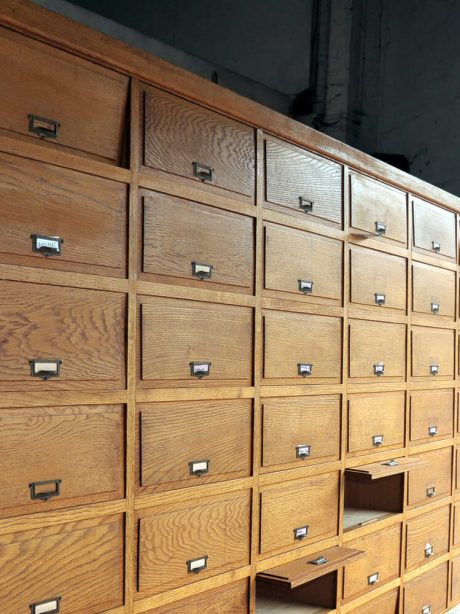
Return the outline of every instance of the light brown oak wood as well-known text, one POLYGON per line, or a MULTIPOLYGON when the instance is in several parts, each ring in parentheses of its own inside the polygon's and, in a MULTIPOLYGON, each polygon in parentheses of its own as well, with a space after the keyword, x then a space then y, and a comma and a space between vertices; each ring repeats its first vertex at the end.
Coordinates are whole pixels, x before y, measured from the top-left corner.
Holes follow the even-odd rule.
POLYGON ((399 593, 398 589, 394 589, 375 599, 369 601, 360 607, 348 611, 352 614, 377 614, 398 614, 399 600, 399 593))
POLYGON ((440 319, 444 317, 451 319, 455 316, 455 299, 456 277, 455 272, 437 267, 432 266, 418 262, 412 262, 412 308, 413 312, 436 317, 440 319))
POLYGON ((414 507, 426 504, 438 499, 449 496, 451 492, 452 458, 452 447, 447 447, 421 454, 415 457, 429 461, 429 466, 413 471, 408 474, 408 507, 414 507))
POLYGON ((406 541, 405 564, 406 570, 411 570, 435 559, 443 555, 448 552, 449 546, 450 506, 446 506, 408 520, 406 527, 406 541))
POLYGON ((404 614, 420 614, 423 608, 430 606, 432 614, 440 613, 444 611, 447 605, 447 595, 448 565, 445 563, 438 567, 410 581, 404 588, 404 614))
POLYGON ((412 366, 411 373, 413 378, 425 378, 452 379, 454 375, 454 349, 455 335, 453 330, 449 330, 417 326, 413 326, 411 332, 412 366))
POLYGON ((247 614, 248 589, 246 580, 241 580, 218 588, 206 591, 187 599, 174 602, 165 606, 146 611, 145 614, 182 614, 185 612, 188 614, 247 614))
POLYGON ((425 251, 436 257, 444 257, 457 260, 456 241, 456 217, 454 213, 426 202, 420 199, 413 199, 412 203, 413 213, 413 247, 425 251))
POLYGON ((427 390, 413 391, 410 396, 410 425, 409 436, 410 444, 417 444, 450 437, 453 435, 454 423, 454 391, 451 389, 441 390, 427 390))
MULTIPOLYGON (((351 468, 346 468, 346 474, 352 474, 356 476, 360 476, 364 479, 378 480, 393 475, 413 471, 428 466, 429 462, 422 458, 409 457, 405 458, 390 459, 378 462, 362 465, 355 466, 351 468)), ((362 489, 366 489, 364 485, 362 489)))
POLYGON ((458 603, 460 599, 460 556, 453 556, 451 564, 451 580, 450 578, 451 586, 451 594, 453 603, 458 603))

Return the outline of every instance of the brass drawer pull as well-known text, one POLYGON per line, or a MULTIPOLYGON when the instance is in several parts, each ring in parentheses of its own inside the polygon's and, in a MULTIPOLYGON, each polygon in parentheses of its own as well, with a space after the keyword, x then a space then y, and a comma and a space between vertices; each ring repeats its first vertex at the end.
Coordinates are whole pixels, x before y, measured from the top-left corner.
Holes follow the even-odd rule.
POLYGON ((206 376, 210 375, 211 362, 207 362, 203 361, 204 362, 190 362, 191 375, 200 379, 206 376))
POLYGON ((429 558, 434 555, 434 546, 427 542, 424 550, 426 559, 427 558, 429 558))
POLYGON ((309 560, 309 564, 316 565, 320 565, 324 564, 328 562, 328 560, 327 558, 323 556, 319 556, 319 557, 310 561, 309 560))
POLYGON ((438 426, 433 425, 428 427, 428 432, 429 436, 433 437, 437 435, 438 435, 438 426))
POLYGON ((430 367, 430 374, 434 376, 439 374, 439 365, 437 364, 431 364, 430 367))
POLYGON ((426 496, 429 498, 436 496, 436 488, 435 486, 431 486, 426 489, 426 496))
POLYGON ((302 376, 303 377, 311 376, 312 374, 313 364, 311 363, 298 363, 298 375, 302 376))
POLYGON ((32 244, 32 250, 43 255, 47 257, 55 255, 61 255, 62 251, 62 244, 64 240, 57 236, 50 236, 35 234, 31 234, 32 244))
POLYGON ((296 446, 296 458, 300 459, 304 459, 309 457, 311 453, 311 445, 307 444, 300 444, 296 446))
POLYGON ((213 265, 205 264, 194 261, 190 264, 192 265, 192 275, 202 280, 210 279, 212 275, 213 265))
POLYGON ((383 362, 380 362, 373 365, 374 374, 378 376, 380 376, 384 374, 384 371, 385 367, 383 362))
POLYGON ((208 555, 203 556, 196 559, 192 559, 187 561, 187 569, 188 573, 192 573, 197 574, 206 569, 208 561, 208 555))
POLYGON ((432 614, 432 610, 431 605, 427 605, 422 607, 421 614, 432 614))
POLYGON ((62 600, 61 596, 59 596, 40 602, 32 603, 29 607, 31 611, 31 614, 56 614, 60 612, 61 600, 62 600))
POLYGON ((34 134, 35 134, 41 138, 51 138, 55 139, 58 137, 60 126, 60 122, 52 119, 46 118, 41 117, 33 114, 28 114, 29 124, 29 131, 34 134))
POLYGON ((314 201, 301 196, 299 196, 299 208, 303 211, 307 213, 312 212, 313 210, 314 205, 314 201))
POLYGON ((47 501, 54 497, 60 496, 61 492, 61 487, 62 479, 53 479, 51 480, 39 481, 30 483, 29 486, 32 500, 36 500, 47 501), (53 489, 44 491, 40 488, 51 485, 55 485, 53 489))
POLYGON ((313 281, 299 279, 298 282, 299 291, 305 294, 309 294, 312 293, 313 289, 313 281))
POLYGON ((60 377, 60 369, 62 362, 60 359, 30 359, 29 361, 31 373, 31 376, 38 377, 46 381, 47 380, 53 377, 60 377))
POLYGON ((210 460, 201 460, 199 461, 193 461, 189 462, 189 467, 190 475, 197 476, 199 477, 209 472, 210 460))
POLYGON ((431 312, 434 314, 439 314, 440 310, 440 304, 436 303, 431 303, 431 312))
POLYGON ((368 585, 373 585, 379 582, 379 571, 368 576, 367 579, 368 585))
POLYGON ((193 175, 203 181, 211 181, 213 178, 213 169, 209 166, 205 164, 198 162, 192 162, 193 170, 193 175))
POLYGON ((294 539, 297 540, 301 541, 308 536, 309 529, 309 525, 305 525, 305 526, 293 529, 294 537, 294 539))
POLYGON ((375 303, 380 306, 384 305, 386 300, 386 294, 376 293, 374 295, 375 303))
POLYGON ((441 249, 441 244, 440 242, 432 241, 432 250, 437 253, 439 253, 441 249))
POLYGON ((384 442, 384 435, 382 434, 380 435, 376 435, 372 436, 372 445, 377 447, 383 444, 384 442))
POLYGON ((384 236, 386 233, 386 225, 385 223, 380 221, 376 221, 375 224, 375 229, 377 234, 381 236, 384 236))

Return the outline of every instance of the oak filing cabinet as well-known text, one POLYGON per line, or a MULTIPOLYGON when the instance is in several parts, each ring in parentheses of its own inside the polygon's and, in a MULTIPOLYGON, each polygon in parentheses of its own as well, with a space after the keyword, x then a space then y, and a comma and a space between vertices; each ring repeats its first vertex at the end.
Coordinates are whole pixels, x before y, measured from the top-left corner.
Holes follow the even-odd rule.
POLYGON ((1 79, 0 130, 0 604, 1 614, 274 614, 278 613, 439 614, 460 601, 460 544, 459 299, 458 199, 261 106, 22 0, 4 0, 0 12, 1 79))

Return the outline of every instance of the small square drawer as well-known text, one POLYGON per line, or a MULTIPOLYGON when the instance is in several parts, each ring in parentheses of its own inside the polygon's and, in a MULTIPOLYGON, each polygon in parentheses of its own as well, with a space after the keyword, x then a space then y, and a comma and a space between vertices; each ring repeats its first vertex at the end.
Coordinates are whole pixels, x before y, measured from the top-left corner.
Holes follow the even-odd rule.
POLYGON ((189 487, 205 483, 249 476, 251 472, 252 443, 252 403, 248 400, 224 400, 220 401, 199 401, 143 404, 138 407, 138 433, 139 483, 142 489, 161 490, 172 488, 189 487))
POLYGON ((0 594, 2 598, 2 614, 41 614, 57 612, 77 614, 97 614, 123 605, 123 595, 124 523, 122 514, 77 521, 66 524, 55 524, 0 536, 0 594))
POLYGON ((339 474, 335 473, 318 475, 274 485, 263 488, 260 496, 261 500, 261 521, 260 554, 266 554, 292 550, 317 541, 338 535, 339 474))
POLYGON ((249 563, 250 537, 250 514, 251 498, 250 491, 239 491, 191 500, 140 511, 138 515, 138 598, 167 591, 180 586, 185 586, 195 582, 245 566, 249 563))
POLYGON ((399 589, 393 589, 377 598, 367 602, 359 607, 350 610, 350 614, 399 614, 399 589))
POLYGON ((407 262, 405 258, 382 253, 378 251, 352 246, 350 250, 351 273, 350 284, 350 302, 359 305, 379 307, 386 309, 406 310, 406 292, 407 262))
POLYGON ((408 520, 406 527, 406 553, 405 562, 406 570, 412 570, 448 552, 449 544, 450 506, 447 506, 408 520))
POLYGON ((164 606, 147 611, 145 614, 248 614, 248 581, 244 579, 239 581, 228 584, 221 587, 205 591, 191 597, 174 602, 164 606))
POLYGON ((458 603, 460 600, 460 556, 455 556, 457 557, 452 558, 451 567, 451 598, 453 603, 458 603))
POLYGON ((271 380, 283 379, 303 383, 339 383, 341 379, 342 360, 341 356, 342 340, 342 318, 285 312, 264 311, 264 378, 271 380))
POLYGON ((404 324, 359 320, 350 319, 349 324, 350 349, 349 370, 349 377, 353 380, 366 380, 370 381, 391 379, 404 380, 406 373, 406 328, 404 324))
POLYGON ((454 376, 454 357, 455 335, 454 330, 417 326, 413 326, 411 330, 412 369, 411 374, 413 378, 430 378, 434 377, 452 380, 454 376))
POLYGON ((420 469, 416 469, 408 474, 408 505, 410 508, 419 506, 451 495, 452 456, 452 448, 448 447, 427 452, 410 458, 419 458, 430 462, 429 466, 420 469))
POLYGON ((265 139, 266 201, 273 204, 284 206, 313 221, 322 221, 342 225, 342 181, 343 171, 342 166, 332 161, 285 142, 270 137, 265 139))
POLYGON ((404 588, 404 614, 440 614, 445 611, 447 604, 448 564, 447 562, 417 577, 406 584, 404 588))
POLYGON ((358 231, 356 235, 362 233, 366 236, 377 236, 401 244, 407 245, 407 201, 406 194, 368 177, 352 173, 350 175, 351 226, 358 231))
POLYGON ((400 575, 401 524, 396 524, 382 531, 378 531, 346 542, 347 547, 367 552, 367 556, 346 567, 344 573, 343 600, 347 601, 371 590, 394 579, 400 575))
POLYGON ((400 448, 404 447, 405 421, 405 392, 382 392, 370 394, 353 394, 348 396, 348 453, 354 455, 389 449, 400 448))
POLYGON ((413 247, 426 253, 427 252, 432 255, 456 260, 456 214, 437 206, 415 198, 412 203, 413 209, 413 227, 414 231, 413 242, 413 247))
POLYGON ((300 465, 337 460, 339 456, 340 446, 340 396, 315 396, 311 397, 263 398, 262 461, 263 467, 268 467, 296 463, 300 465))
POLYGON ((313 302, 318 301, 326 301, 341 304, 342 294, 342 274, 343 246, 341 242, 333 239, 302 231, 270 224, 265 225, 265 290, 287 292, 293 294, 292 298, 304 298, 313 302))
POLYGON ((455 314, 455 298, 456 276, 456 272, 416 262, 412 263, 412 289, 413 295, 412 308, 413 312, 425 315, 431 315, 453 319, 455 314))
POLYGON ((255 133, 254 129, 211 110, 164 91, 148 86, 143 86, 143 100, 141 112, 143 120, 144 137, 141 141, 141 159, 144 166, 160 172, 189 179, 194 183, 223 189, 253 199, 255 192, 255 133))
POLYGON ((142 270, 152 281, 193 284, 201 288, 213 288, 220 289, 223 284, 228 291, 252 293, 254 278, 254 222, 252 218, 239 215, 168 195, 149 191, 143 191, 142 205, 143 233, 142 270))
POLYGON ((453 436, 454 406, 454 390, 434 390, 414 391, 411 393, 410 406, 410 425, 409 438, 411 444, 429 443, 429 441, 446 438, 453 436))

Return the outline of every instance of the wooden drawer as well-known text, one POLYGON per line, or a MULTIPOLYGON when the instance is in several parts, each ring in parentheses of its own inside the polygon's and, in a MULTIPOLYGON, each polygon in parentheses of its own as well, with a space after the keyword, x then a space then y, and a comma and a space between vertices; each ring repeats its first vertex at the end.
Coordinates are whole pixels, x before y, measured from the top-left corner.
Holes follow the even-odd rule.
POLYGON ((404 614, 426 614, 440 614, 446 610, 447 602, 448 562, 447 562, 417 577, 406 584, 404 588, 404 614))
POLYGON ((31 136, 37 139, 42 138, 50 142, 118 163, 121 159, 122 139, 124 132, 129 81, 127 77, 76 56, 2 28, 0 39, 0 54, 3 59, 0 69, 0 81, 6 84, 0 105, 0 127, 17 134, 31 136), (32 120, 31 115, 38 119, 32 120))
POLYGON ((264 377, 268 379, 288 379, 306 383, 338 383, 341 379, 342 361, 341 357, 342 339, 342 323, 341 318, 284 312, 266 311, 264 315, 264 377))
POLYGON ((92 389, 125 388, 125 321, 126 299, 125 295, 112 292, 99 291, 6 281, 0 281, 0 345, 2 349, 0 363, 0 390, 92 389))
POLYGON ((411 330, 412 372, 412 378, 430 378, 434 377, 448 379, 453 379, 454 375, 454 355, 455 335, 454 330, 417 326, 413 326, 411 330))
POLYGON ((460 446, 455 447, 455 478, 454 487, 457 492, 460 490, 460 446))
POLYGON ((411 393, 410 410, 410 425, 409 436, 411 444, 416 444, 428 442, 434 440, 453 437, 454 406, 454 390, 426 390, 424 391, 414 391, 411 393))
POLYGON ((252 350, 253 320, 251 308, 165 298, 141 297, 141 379, 145 382, 156 386, 187 385, 197 385, 233 383, 250 384, 252 380, 252 350))
POLYGON ((261 554, 272 553, 276 551, 288 551, 316 541, 337 535, 338 529, 339 473, 329 473, 283 483, 268 487, 261 492, 261 526, 260 549, 261 554))
POLYGON ((120 183, 54 166, 5 154, 0 154, 0 214, 2 221, 0 229, 0 261, 4 263, 102 274, 121 277, 126 274, 126 213, 127 187, 120 183))
POLYGON ((359 320, 350 319, 349 324, 350 348, 349 375, 350 379, 385 380, 391 378, 401 380, 405 379, 406 369, 406 326, 402 324, 359 320))
POLYGON ((415 507, 449 496, 451 492, 452 458, 452 448, 448 447, 423 453, 415 457, 431 462, 429 466, 414 470, 408 474, 408 507, 415 507))
POLYGON ((451 567, 451 598, 452 602, 457 604, 460 600, 460 556, 452 558, 451 567))
POLYGON ((444 507, 414 518, 407 521, 406 530, 406 551, 405 562, 406 570, 412 570, 448 552, 449 544, 450 506, 444 507))
POLYGON ((121 515, 76 521, 66 524, 55 524, 42 528, 36 528, 16 533, 4 534, 0 537, 0 592, 3 614, 59 612, 63 614, 96 614, 121 606, 123 602, 124 523, 121 515))
POLYGON ((230 286, 232 291, 252 292, 254 271, 254 219, 163 194, 144 191, 143 196, 143 234, 142 271, 155 281, 192 284, 204 288, 219 288, 223 285, 230 286))
POLYGON ((2 481, 3 487, 0 493, 0 516, 10 516, 119 498, 124 495, 124 450, 125 420, 123 407, 112 405, 96 405, 92 406, 79 406, 0 409, 0 464, 3 476, 2 481))
POLYGON ((452 531, 453 537, 452 541, 454 546, 458 546, 460 543, 460 502, 456 502, 454 505, 453 526, 452 531))
POLYGON ((407 205, 406 194, 368 177, 350 173, 350 196, 351 208, 350 225, 355 229, 366 235, 376 235, 407 246, 407 205))
POLYGON ((220 574, 247 565, 249 561, 250 527, 250 512, 251 500, 250 491, 244 491, 187 501, 142 511, 138 514, 138 597, 162 592, 220 574))
POLYGON ((440 268, 416 262, 412 263, 412 293, 413 291, 412 308, 413 312, 425 315, 427 314, 439 317, 445 317, 453 320, 455 313, 455 298, 456 276, 455 272, 440 268))
POLYGON ((306 464, 330 461, 339 459, 340 443, 340 396, 331 396, 298 397, 263 399, 262 458, 262 463, 264 467, 283 465, 291 463, 306 464))
POLYGON ((346 547, 367 551, 367 556, 347 566, 344 570, 343 600, 346 601, 394 579, 400 575, 401 524, 397 524, 387 528, 383 531, 379 531, 357 538, 346 543, 346 547))
POLYGON ((174 602, 165 606, 147 611, 145 614, 247 614, 249 602, 247 580, 245 579, 221 587, 203 592, 189 598, 174 602))
POLYGON ((357 394, 348 396, 348 453, 353 455, 380 451, 384 449, 404 448, 405 420, 405 392, 384 392, 369 394, 357 394))
POLYGON ((362 605, 351 610, 351 614, 399 614, 399 593, 398 589, 394 589, 373 600, 369 601, 362 605))
POLYGON ((221 401, 206 401, 176 402, 141 405, 138 409, 138 432, 139 483, 141 487, 157 490, 193 486, 206 483, 248 476, 251 472, 252 448, 252 403, 248 400, 225 400, 221 401))
POLYGON ((250 197, 255 195, 255 133, 254 129, 208 109, 171 94, 145 85, 143 95, 143 111, 144 130, 143 149, 141 157, 145 166, 155 170, 186 178, 250 197))
POLYGON ((287 207, 314 220, 331 222, 341 226, 342 220, 342 167, 336 163, 284 142, 271 138, 265 138, 266 202, 287 207))
POLYGON ((413 199, 413 247, 436 256, 441 256, 456 260, 456 218, 455 213, 418 199, 413 199))
POLYGON ((351 247, 350 252, 351 271, 350 286, 350 301, 355 304, 378 307, 388 309, 406 310, 406 274, 407 268, 406 259, 376 251, 358 247, 351 247))
POLYGON ((294 294, 293 298, 304 297, 314 302, 318 299, 341 304, 342 294, 342 272, 343 246, 340 241, 318 235, 284 227, 267 224, 265 228, 265 281, 264 286, 266 290, 288 292, 294 294))

